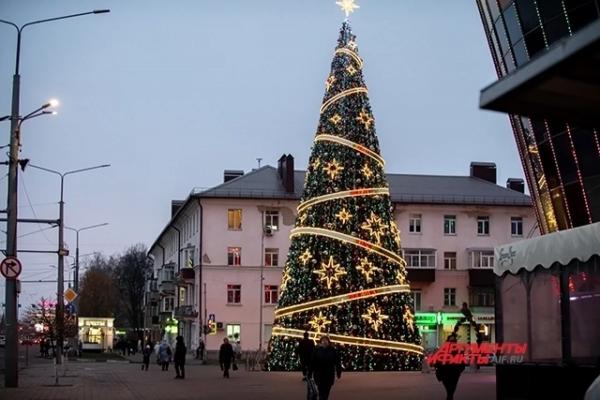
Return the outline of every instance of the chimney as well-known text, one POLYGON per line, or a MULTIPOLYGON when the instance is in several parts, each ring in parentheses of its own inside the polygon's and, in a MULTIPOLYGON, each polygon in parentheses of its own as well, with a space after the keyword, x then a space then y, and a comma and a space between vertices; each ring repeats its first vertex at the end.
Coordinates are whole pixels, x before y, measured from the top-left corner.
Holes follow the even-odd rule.
POLYGON ((519 191, 517 192, 524 193, 524 188, 525 188, 524 184, 524 180, 519 178, 508 178, 507 182, 506 183, 506 187, 512 190, 519 191))
POLYGON ((470 167, 470 176, 473 177, 485 180, 494 184, 496 184, 496 164, 491 162, 471 162, 470 167))
POLYGON ((284 153, 278 161, 278 167, 277 169, 279 177, 287 193, 294 193, 294 157, 290 154, 286 155, 284 153))
POLYGON ((184 200, 172 200, 171 203, 171 218, 173 217, 185 202, 184 200))
POLYGON ((224 179, 223 181, 224 183, 236 178, 244 175, 244 171, 242 170, 224 170, 224 179))

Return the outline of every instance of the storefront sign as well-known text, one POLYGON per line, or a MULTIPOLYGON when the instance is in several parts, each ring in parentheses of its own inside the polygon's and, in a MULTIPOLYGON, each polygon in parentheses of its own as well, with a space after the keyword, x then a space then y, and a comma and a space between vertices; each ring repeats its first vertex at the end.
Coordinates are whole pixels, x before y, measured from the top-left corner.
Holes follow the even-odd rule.
POLYGON ((420 326, 429 325, 429 326, 433 325, 433 326, 437 325, 437 314, 435 313, 416 313, 415 316, 415 321, 416 325, 420 326))

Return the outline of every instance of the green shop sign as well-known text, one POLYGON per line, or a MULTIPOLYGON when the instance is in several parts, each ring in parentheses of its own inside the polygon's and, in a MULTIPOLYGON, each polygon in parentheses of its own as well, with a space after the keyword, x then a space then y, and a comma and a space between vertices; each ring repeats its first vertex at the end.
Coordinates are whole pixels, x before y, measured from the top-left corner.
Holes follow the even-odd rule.
POLYGON ((458 322, 457 321, 464 317, 465 316, 461 313, 442 313, 442 317, 441 320, 443 325, 454 325, 458 322))
POLYGON ((416 325, 423 326, 433 326, 437 325, 437 313, 420 313, 418 311, 415 315, 415 321, 416 325))

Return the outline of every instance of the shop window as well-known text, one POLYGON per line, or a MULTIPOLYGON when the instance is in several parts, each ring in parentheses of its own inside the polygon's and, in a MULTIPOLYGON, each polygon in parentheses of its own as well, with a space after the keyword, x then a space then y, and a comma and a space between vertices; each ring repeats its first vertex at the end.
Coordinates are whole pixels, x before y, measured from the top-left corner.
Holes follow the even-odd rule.
POLYGON ((226 328, 226 332, 228 339, 232 342, 236 342, 240 340, 241 336, 241 325, 239 324, 227 324, 226 328))

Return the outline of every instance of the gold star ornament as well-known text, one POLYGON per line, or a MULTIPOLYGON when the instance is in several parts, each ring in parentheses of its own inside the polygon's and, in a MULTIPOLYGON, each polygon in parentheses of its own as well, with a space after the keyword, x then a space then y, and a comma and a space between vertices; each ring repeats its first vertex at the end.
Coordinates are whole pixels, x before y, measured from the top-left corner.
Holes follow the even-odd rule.
POLYGON ((345 208, 343 208, 336 216, 341 222, 345 224, 346 223, 352 218, 352 214, 345 208))
POLYGON ((299 257, 300 263, 301 261, 303 265, 305 265, 311 260, 312 256, 312 255, 308 249, 306 249, 299 257))
POLYGON ((361 170, 361 171, 364 177, 367 179, 371 178, 373 176, 373 172, 369 167, 367 163, 366 162, 361 170))
POLYGON ((314 171, 320 167, 321 163, 320 159, 318 158, 317 158, 310 164, 314 171))
POLYGON ((327 264, 321 263, 320 269, 313 271, 313 273, 319 275, 319 281, 324 281, 328 289, 331 289, 333 282, 339 282, 339 278, 347 274, 348 273, 341 268, 340 264, 336 264, 332 256, 330 256, 327 264))
POLYGON ((377 244, 379 245, 381 240, 381 236, 385 234, 386 227, 383 223, 381 218, 377 215, 371 211, 370 219, 369 217, 361 226, 362 229, 368 231, 369 235, 375 238, 377 244))
POLYGON ((342 119, 339 114, 335 114, 328 120, 332 122, 332 123, 337 125, 342 119))
POLYGON ((282 281, 280 287, 280 288, 282 291, 286 289, 288 283, 291 278, 286 267, 286 270, 283 275, 282 277, 282 281))
POLYGON ((353 75, 358 71, 351 65, 347 67, 346 70, 350 75, 353 75))
POLYGON ((373 330, 378 331, 379 327, 383 324, 384 320, 388 320, 390 316, 382 314, 382 310, 374 304, 372 304, 367 308, 367 313, 362 315, 363 319, 364 319, 372 326, 373 330))
POLYGON ((334 75, 329 75, 325 83, 326 85, 326 89, 328 92, 331 88, 333 84, 336 80, 334 75))
POLYGON ((412 332, 414 332, 414 317, 410 310, 409 306, 404 306, 403 320, 407 326, 408 329, 412 332))
POLYGON ((355 5, 355 0, 340 0, 335 3, 340 7, 347 17, 357 9, 361 7, 356 4, 355 5))
POLYGON ((338 161, 334 158, 331 162, 327 163, 324 167, 324 171, 329 175, 331 179, 335 179, 340 172, 344 169, 338 161))
POLYGON ((390 226, 391 229, 390 229, 394 239, 399 248, 401 246, 401 242, 400 231, 397 225, 394 221, 391 221, 390 226))
POLYGON ((381 271, 380 267, 375 267, 372 262, 371 262, 366 258, 362 258, 359 266, 357 266, 357 270, 361 272, 364 276, 367 281, 367 282, 371 282, 372 278, 372 277, 376 271, 381 271))
POLYGON ((355 119, 364 125, 366 129, 369 129, 374 120, 367 112, 363 111, 362 110, 357 118, 355 119))
POLYGON ((312 328, 316 333, 317 334, 321 333, 326 327, 332 323, 332 321, 327 319, 325 315, 324 317, 321 310, 318 316, 313 316, 313 317, 309 322, 309 323, 312 328))

